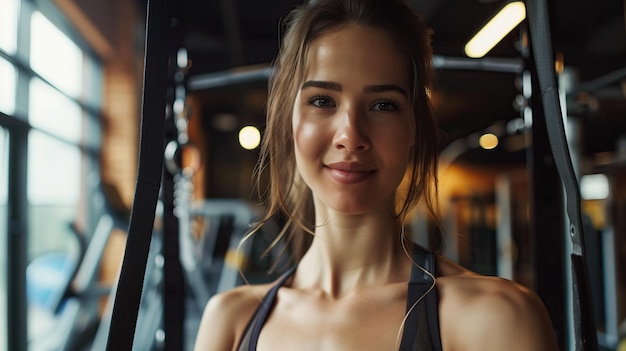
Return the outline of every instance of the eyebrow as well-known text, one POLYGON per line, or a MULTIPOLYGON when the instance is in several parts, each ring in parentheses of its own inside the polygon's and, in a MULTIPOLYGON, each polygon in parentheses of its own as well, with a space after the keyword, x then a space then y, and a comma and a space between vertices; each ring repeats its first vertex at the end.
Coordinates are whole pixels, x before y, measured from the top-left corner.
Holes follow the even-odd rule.
MULTIPOLYGON (((408 97, 407 91, 398 85, 394 84, 384 84, 382 85, 369 85, 364 88, 364 93, 378 93, 382 92, 395 91, 400 93, 408 97)), ((338 91, 342 91, 342 85, 338 83, 330 81, 323 81, 311 80, 306 82, 302 84, 301 90, 312 87, 323 89, 338 91)))
POLYGON ((341 84, 335 82, 325 81, 320 81, 312 80, 306 82, 302 85, 301 90, 303 90, 307 88, 312 87, 337 91, 342 91, 342 87, 341 84))

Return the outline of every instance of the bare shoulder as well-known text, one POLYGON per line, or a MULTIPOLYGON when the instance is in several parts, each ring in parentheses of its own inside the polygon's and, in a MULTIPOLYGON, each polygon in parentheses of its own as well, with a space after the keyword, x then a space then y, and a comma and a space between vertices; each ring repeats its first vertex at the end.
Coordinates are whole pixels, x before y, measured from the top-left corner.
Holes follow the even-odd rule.
POLYGON ((263 297, 271 287, 271 284, 263 285, 244 285, 222 293, 213 296, 208 302, 205 308, 196 338, 194 351, 212 350, 236 350, 238 343, 242 336, 246 326, 263 297))
POLYGON ((502 278, 482 276, 464 269, 449 262, 442 261, 444 274, 437 281, 437 286, 440 297, 440 322, 442 341, 448 350, 538 350, 557 350, 556 340, 548 314, 542 301, 533 291, 519 284, 502 278))

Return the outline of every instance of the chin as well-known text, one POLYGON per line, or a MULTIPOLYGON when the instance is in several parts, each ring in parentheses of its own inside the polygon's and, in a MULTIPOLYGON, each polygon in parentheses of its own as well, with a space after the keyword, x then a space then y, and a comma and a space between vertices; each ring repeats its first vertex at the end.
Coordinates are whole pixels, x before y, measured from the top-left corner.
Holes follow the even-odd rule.
POLYGON ((327 203, 326 206, 336 212, 346 215, 363 215, 384 212, 389 213, 393 213, 393 206, 384 206, 385 201, 370 198, 366 199, 359 199, 354 197, 347 201, 343 199, 327 203))

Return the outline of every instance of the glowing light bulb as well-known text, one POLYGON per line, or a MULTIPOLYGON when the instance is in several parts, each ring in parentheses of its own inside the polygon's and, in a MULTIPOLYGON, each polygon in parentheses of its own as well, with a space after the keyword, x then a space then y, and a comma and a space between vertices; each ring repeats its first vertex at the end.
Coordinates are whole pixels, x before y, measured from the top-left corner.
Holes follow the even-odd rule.
POLYGON ((239 132, 239 142, 242 148, 248 150, 252 150, 258 147, 260 143, 261 139, 260 131, 256 127, 252 126, 244 126, 239 132))
POLYGON ((481 136, 479 140, 479 144, 482 148, 488 150, 493 149, 498 146, 499 141, 497 136, 493 134, 489 133, 486 133, 481 136))

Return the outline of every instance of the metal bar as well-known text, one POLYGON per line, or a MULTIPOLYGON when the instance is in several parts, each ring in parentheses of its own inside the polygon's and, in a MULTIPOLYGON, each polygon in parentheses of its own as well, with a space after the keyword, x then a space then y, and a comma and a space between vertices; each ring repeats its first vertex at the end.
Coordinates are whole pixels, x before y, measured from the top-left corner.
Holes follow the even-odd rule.
POLYGON ((437 55, 433 57, 433 66, 438 69, 450 69, 482 71, 512 73, 521 73, 524 68, 524 62, 522 59, 512 58, 487 58, 475 59, 459 57, 453 57, 437 56, 437 55))
POLYGON ((243 46, 239 27, 239 23, 235 5, 233 1, 229 0, 219 0, 224 27, 228 41, 227 45, 228 47, 232 66, 241 66, 244 62, 243 46))
POLYGON ((27 314, 26 281, 28 219, 28 211, 26 181, 27 177, 27 132, 20 130, 11 130, 9 135, 8 200, 8 220, 9 224, 7 250, 7 321, 10 321, 7 344, 8 350, 27 350, 27 314))
POLYGON ((626 67, 625 67, 599 77, 595 79, 584 83, 578 84, 571 90, 568 95, 571 95, 580 92, 594 92, 599 90, 613 83, 617 83, 626 77, 626 67))
POLYGON ((528 0, 527 4, 530 34, 532 51, 543 104, 543 108, 550 145, 551 152, 564 190, 567 220, 569 224, 566 231, 569 235, 568 244, 571 244, 570 253, 572 282, 571 286, 573 318, 574 325, 575 345, 575 350, 597 350, 597 333, 590 291, 588 265, 586 261, 585 245, 580 204, 580 196, 578 184, 572 163, 565 134, 555 75, 553 50, 550 32, 550 16, 547 0, 528 0))
MULTIPOLYGON (((28 320, 28 304, 26 296, 26 269, 28 257, 28 219, 27 180, 28 170, 27 162, 28 148, 28 129, 19 124, 19 128, 9 128, 8 209, 7 267, 7 319, 10 323, 7 337, 7 344, 8 350, 27 350, 28 320)), ((30 17, 32 8, 23 1, 18 12, 17 53, 25 57, 29 57, 30 45, 30 17)), ((23 71, 17 71, 15 111, 19 114, 28 115, 28 103, 29 95, 28 80, 23 71)))
POLYGON ((496 235, 497 255, 497 272, 498 276, 512 280, 514 279, 513 268, 513 256, 514 250, 513 243, 511 211, 511 189, 510 180, 507 175, 500 175, 496 180, 496 195, 495 193, 496 206, 499 210, 496 235))
POLYGON ((615 232, 612 224, 610 224, 601 232, 603 278, 604 288, 605 334, 605 341, 609 347, 616 347, 619 339, 619 332, 618 328, 619 324, 618 313, 617 309, 618 303, 617 293, 618 289, 616 268, 617 266, 615 232))
POLYGON ((174 214, 175 200, 174 190, 175 184, 174 176, 168 172, 164 172, 163 176, 162 193, 162 199, 164 208, 163 217, 163 242, 162 253, 164 258, 163 277, 163 326, 165 333, 165 340, 164 351, 185 350, 184 325, 186 308, 185 307, 185 276, 182 268, 180 259, 179 218, 174 214))
MULTIPOLYGON (((268 79, 272 72, 272 68, 268 67, 261 67, 235 71, 231 70, 223 71, 193 76, 190 76, 188 80, 188 87, 189 91, 196 91, 230 86, 244 83, 264 81, 268 79)), ((438 69, 488 71, 492 72, 519 73, 523 71, 524 67, 524 63, 522 59, 496 58, 488 58, 476 59, 453 57, 435 56, 433 59, 433 66, 438 69)))
MULTIPOLYGON (((545 304, 551 319, 558 343, 563 351, 567 349, 565 310, 565 267, 564 244, 562 236, 564 229, 562 210, 563 206, 563 199, 557 171, 550 152, 541 99, 531 99, 532 112, 526 110, 525 115, 527 125, 532 125, 532 133, 528 136, 532 139, 526 152, 527 156, 529 187, 529 207, 531 267, 533 267, 533 279, 532 288, 541 298, 545 304)), ((536 72, 531 72, 530 87, 523 88, 530 90, 537 84, 536 72)))
POLYGON ((272 69, 268 67, 264 67, 243 71, 234 71, 230 70, 194 76, 190 76, 188 80, 188 87, 189 91, 197 91, 207 89, 219 88, 229 86, 251 82, 264 81, 268 79, 272 71, 272 69))

